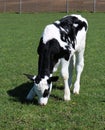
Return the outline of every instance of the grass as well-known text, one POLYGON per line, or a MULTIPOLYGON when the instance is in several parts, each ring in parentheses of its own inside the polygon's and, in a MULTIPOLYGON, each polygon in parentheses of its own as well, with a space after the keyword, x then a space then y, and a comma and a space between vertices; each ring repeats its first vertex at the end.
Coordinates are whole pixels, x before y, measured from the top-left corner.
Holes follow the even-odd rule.
MULTIPOLYGON (((37 50, 38 42, 42 32, 45 25, 60 18, 67 14, 61 13, 37 13, 35 14, 0 14, 0 130, 105 130, 105 59, 104 61, 105 55, 105 20, 104 13, 80 13, 85 17, 86 17, 89 23, 89 30, 87 36, 87 42, 85 54, 85 67, 82 75, 81 82, 81 88, 80 95, 74 95, 71 93, 71 102, 63 102, 63 86, 62 79, 55 83, 50 97, 47 106, 42 107, 37 104, 37 99, 35 96, 35 100, 29 104, 24 103, 23 100, 29 90, 32 86, 32 83, 27 80, 22 74, 24 73, 37 74, 37 60, 38 62, 37 50)), ((58 75, 60 73, 55 73, 58 75)))

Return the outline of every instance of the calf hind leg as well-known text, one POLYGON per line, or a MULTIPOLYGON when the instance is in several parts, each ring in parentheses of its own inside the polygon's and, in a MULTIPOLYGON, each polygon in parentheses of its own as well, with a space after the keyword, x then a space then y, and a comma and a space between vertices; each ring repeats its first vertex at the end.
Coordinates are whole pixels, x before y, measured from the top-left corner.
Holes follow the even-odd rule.
POLYGON ((79 94, 80 88, 80 82, 81 74, 83 70, 84 66, 84 50, 80 51, 82 52, 77 52, 76 55, 76 80, 74 84, 74 88, 73 93, 75 94, 79 94))

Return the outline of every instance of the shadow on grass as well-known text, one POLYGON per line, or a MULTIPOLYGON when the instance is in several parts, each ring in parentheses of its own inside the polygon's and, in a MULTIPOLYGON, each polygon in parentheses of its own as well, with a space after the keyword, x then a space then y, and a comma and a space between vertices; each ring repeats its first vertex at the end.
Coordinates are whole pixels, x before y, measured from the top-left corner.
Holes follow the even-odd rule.
MULTIPOLYGON (((64 98, 57 96, 59 95, 51 94, 50 97, 54 99, 56 101, 62 101, 63 99, 64 98)), ((55 83, 52 88, 54 91, 54 89, 58 91, 64 91, 64 87, 62 86, 57 86, 55 83)))
POLYGON ((58 95, 51 94, 50 97, 51 97, 56 101, 63 101, 63 98, 56 96, 58 95))
POLYGON ((31 102, 26 100, 26 97, 30 90, 33 86, 33 83, 31 82, 27 82, 25 83, 24 83, 20 85, 13 89, 7 91, 7 93, 10 97, 14 97, 12 98, 11 99, 11 100, 17 102, 21 102, 23 104, 30 104, 30 103, 34 104, 38 104, 37 101, 37 99, 35 99, 32 101, 31 102))
MULTIPOLYGON (((13 98, 9 99, 16 102, 21 102, 23 104, 33 104, 38 105, 37 97, 36 99, 35 97, 32 101, 28 101, 27 102, 26 97, 30 90, 33 86, 33 83, 31 82, 27 82, 25 83, 24 83, 18 86, 13 89, 7 91, 7 94, 11 97, 13 98)), ((57 101, 62 100, 63 100, 63 98, 56 96, 58 95, 52 94, 51 93, 50 97, 57 101)), ((63 91, 64 88, 61 86, 59 87, 55 85, 53 85, 53 89, 57 89, 59 91, 63 91)))
POLYGON ((54 84, 52 89, 55 89, 63 91, 64 89, 64 87, 62 85, 58 86, 55 84, 54 84))

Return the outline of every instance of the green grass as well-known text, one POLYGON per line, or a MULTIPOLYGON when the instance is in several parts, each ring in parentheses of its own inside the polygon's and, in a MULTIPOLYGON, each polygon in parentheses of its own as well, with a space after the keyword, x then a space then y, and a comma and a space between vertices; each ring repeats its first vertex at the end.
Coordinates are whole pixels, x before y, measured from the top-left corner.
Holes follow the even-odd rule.
MULTIPOLYGON (((22 74, 24 73, 37 74, 37 60, 38 62, 37 50, 38 42, 39 40, 45 25, 60 18, 66 14, 62 13, 39 13, 41 14, 35 13, 37 14, 0 14, 0 130, 105 130, 105 13, 80 13, 85 17, 86 17, 89 23, 89 28, 87 36, 87 42, 85 54, 85 67, 82 75, 81 82, 81 86, 80 95, 74 95, 71 93, 71 102, 63 102, 63 83, 61 78, 57 83, 55 83, 50 97, 47 106, 42 107, 37 104, 37 97, 32 103, 28 104, 24 103, 23 100, 32 85, 32 83, 27 80, 22 74)), ((60 73, 55 73, 58 75, 60 73)))

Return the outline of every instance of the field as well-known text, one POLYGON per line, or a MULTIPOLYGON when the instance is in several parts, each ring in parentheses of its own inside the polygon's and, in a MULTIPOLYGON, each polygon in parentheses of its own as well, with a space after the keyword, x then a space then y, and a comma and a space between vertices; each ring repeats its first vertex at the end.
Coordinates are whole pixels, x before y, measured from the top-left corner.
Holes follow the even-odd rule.
MULTIPOLYGON (((37 60, 38 62, 37 48, 39 40, 45 25, 60 18, 67 14, 61 13, 37 13, 33 14, 0 14, 0 130, 105 130, 105 13, 80 13, 85 17, 86 17, 89 23, 89 28, 87 36, 87 42, 85 54, 85 67, 81 79, 81 86, 80 95, 75 95, 72 93, 73 87, 71 89, 71 102, 63 102, 63 82, 61 77, 58 82, 53 84, 53 89, 50 97, 47 106, 42 107, 37 104, 37 97, 35 97, 34 101, 28 104, 24 100, 25 97, 33 84, 22 74, 24 73, 37 74, 37 60)), ((54 75, 60 75, 59 71, 54 75)), ((75 73, 73 77, 73 83, 75 79, 75 73)))

